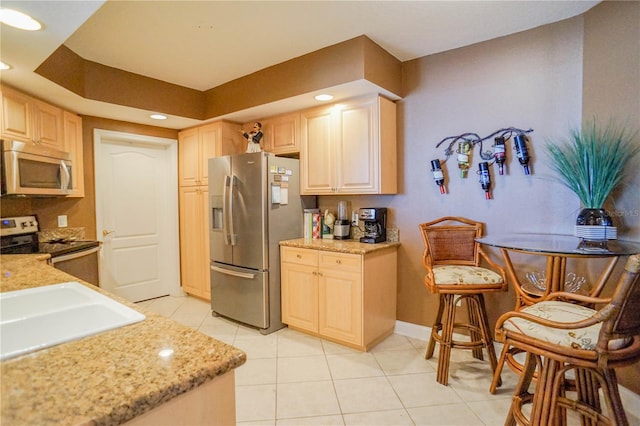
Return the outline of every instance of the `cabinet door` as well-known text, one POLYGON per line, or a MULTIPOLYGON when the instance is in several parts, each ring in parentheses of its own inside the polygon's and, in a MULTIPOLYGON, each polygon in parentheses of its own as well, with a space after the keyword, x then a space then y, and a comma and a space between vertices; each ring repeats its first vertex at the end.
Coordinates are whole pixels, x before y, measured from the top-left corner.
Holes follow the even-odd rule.
POLYGON ((221 123, 212 123, 199 128, 200 153, 199 154, 199 185, 208 185, 208 159, 214 157, 220 156, 222 152, 222 127, 221 123))
POLYGON ((339 133, 336 143, 336 192, 350 194, 378 193, 379 140, 378 135, 377 98, 348 103, 342 108, 336 111, 337 117, 337 126, 339 133))
POLYGON ((2 139, 19 140, 25 142, 33 142, 34 135, 31 99, 27 96, 6 87, 2 87, 2 105, 1 123, 2 139))
POLYGON ((300 122, 300 114, 296 113, 273 117, 262 122, 263 126, 264 140, 264 150, 277 155, 297 153, 300 152, 300 138, 299 134, 300 122))
POLYGON ((207 201, 208 195, 206 187, 181 187, 179 192, 180 198, 180 242, 181 283, 185 292, 206 299, 210 300, 209 272, 207 201))
POLYGON ((193 186, 198 185, 199 179, 199 135, 197 127, 179 132, 178 140, 179 162, 179 186, 193 186))
POLYGON ((317 250, 296 249, 281 247, 281 277, 282 323, 315 333, 318 333, 318 284, 317 261, 317 250))
POLYGON ((362 305, 363 301, 362 280, 362 257, 358 255, 326 252, 319 252, 319 281, 318 285, 319 313, 319 334, 345 342, 357 345, 362 345, 363 335, 362 329, 363 313, 362 305))
POLYGON ((72 179, 73 185, 73 192, 68 197, 84 197, 84 178, 83 155, 82 117, 64 110, 63 115, 63 125, 64 133, 63 137, 64 143, 63 150, 72 153, 73 159, 72 179))
POLYGON ((36 139, 38 144, 58 150, 63 150, 64 146, 63 137, 63 113, 62 109, 35 99, 33 100, 34 110, 34 122, 36 139))
POLYGON ((333 114, 331 108, 321 108, 301 112, 301 154, 301 164, 300 168, 301 180, 301 193, 313 195, 332 194, 335 190, 335 172, 334 147, 335 133, 333 123, 333 114))

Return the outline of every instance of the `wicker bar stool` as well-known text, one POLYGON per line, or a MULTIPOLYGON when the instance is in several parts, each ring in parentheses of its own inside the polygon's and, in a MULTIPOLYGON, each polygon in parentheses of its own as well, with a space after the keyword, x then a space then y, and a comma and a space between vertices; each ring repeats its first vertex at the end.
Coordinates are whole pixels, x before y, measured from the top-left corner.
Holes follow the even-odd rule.
POLYGON ((423 256, 423 265, 427 272, 424 281, 430 292, 439 295, 439 305, 436 318, 433 324, 425 358, 429 360, 433 355, 436 341, 440 345, 437 376, 437 383, 448 385, 448 375, 451 348, 472 350, 474 358, 483 360, 483 347, 487 350, 493 372, 496 368, 497 361, 484 301, 484 293, 506 291, 507 287, 505 271, 487 256, 475 239, 482 236, 482 224, 463 217, 443 217, 436 220, 419 225, 425 248, 423 256), (455 322, 457 304, 463 300, 466 304, 469 319, 467 323, 455 322), (461 341, 453 340, 454 329, 462 329, 469 333, 470 341, 461 341), (484 259, 491 269, 479 266, 484 259))
POLYGON ((629 258, 612 297, 608 299, 601 299, 564 292, 551 293, 540 302, 517 311, 508 312, 499 318, 496 325, 496 339, 516 348, 527 352, 523 373, 515 390, 511 407, 505 425, 561 425, 566 423, 566 410, 573 410, 581 416, 581 425, 628 425, 618 390, 615 368, 631 364, 640 360, 640 285, 638 278, 640 274, 640 255, 634 255, 629 258), (537 367, 539 372, 534 394, 528 391, 537 367), (531 413, 528 419, 522 412, 522 405, 532 403, 531 413), (586 303, 605 304, 600 310, 591 309, 581 305, 586 303), (575 374, 573 379, 566 376, 571 370, 575 374), (602 408, 602 399, 606 405, 606 412, 602 408))

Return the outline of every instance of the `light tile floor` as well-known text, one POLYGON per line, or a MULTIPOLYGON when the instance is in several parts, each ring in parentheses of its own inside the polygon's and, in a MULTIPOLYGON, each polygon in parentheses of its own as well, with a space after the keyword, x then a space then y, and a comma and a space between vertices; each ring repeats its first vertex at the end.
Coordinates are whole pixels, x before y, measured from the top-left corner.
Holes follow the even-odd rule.
MULTIPOLYGON (((503 384, 493 396, 488 391, 491 378, 489 363, 472 359, 470 351, 452 350, 449 387, 436 383, 437 351, 433 359, 425 360, 426 341, 395 334, 365 353, 285 328, 266 336, 256 331, 225 319, 212 317, 209 304, 196 298, 169 296, 140 303, 146 308, 243 350, 247 355, 247 362, 236 370, 236 410, 238 425, 503 425, 511 400, 511 395, 518 378, 506 367, 502 373, 503 384)), ((631 424, 640 424, 640 397, 623 389, 622 396, 631 424)))

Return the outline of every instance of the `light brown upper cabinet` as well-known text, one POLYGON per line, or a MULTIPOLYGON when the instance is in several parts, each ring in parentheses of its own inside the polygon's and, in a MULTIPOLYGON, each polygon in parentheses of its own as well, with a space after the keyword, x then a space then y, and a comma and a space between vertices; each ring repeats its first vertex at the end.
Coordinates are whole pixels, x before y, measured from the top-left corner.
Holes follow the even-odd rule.
POLYGON ((71 153, 73 159, 72 176, 73 192, 67 196, 71 197, 84 197, 85 194, 84 189, 83 144, 82 133, 82 118, 73 113, 64 110, 63 115, 64 143, 63 148, 64 151, 71 153))
POLYGON ((7 86, 1 86, 1 92, 2 98, 0 115, 2 139, 21 141, 37 148, 48 149, 54 149, 70 153, 73 161, 72 170, 72 176, 73 192, 67 197, 84 197, 84 180, 82 118, 75 114, 32 97, 7 86))
POLYGON ((39 100, 6 86, 2 86, 2 103, 1 124, 2 138, 30 143, 45 148, 52 148, 58 150, 64 150, 63 127, 63 113, 62 109, 39 100))
POLYGON ((208 158, 238 153, 242 144, 242 134, 238 131, 242 128, 237 124, 223 121, 219 121, 179 132, 179 186, 187 186, 208 185, 208 158))
POLYGON ((292 113, 273 117, 262 121, 263 139, 263 149, 276 155, 283 155, 296 154, 300 152, 300 113, 292 113))
POLYGON ((346 194, 397 194, 396 114, 396 104, 380 96, 355 99, 328 107, 324 107, 301 111, 301 193, 308 195, 346 194))

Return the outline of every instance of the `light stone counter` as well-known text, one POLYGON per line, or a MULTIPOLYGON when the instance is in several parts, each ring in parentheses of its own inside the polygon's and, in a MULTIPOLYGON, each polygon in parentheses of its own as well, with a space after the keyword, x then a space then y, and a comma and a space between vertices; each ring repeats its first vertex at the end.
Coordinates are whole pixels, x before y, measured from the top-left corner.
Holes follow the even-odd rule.
MULTIPOLYGON (((1 363, 1 410, 0 425, 66 425, 89 424, 111 425, 124 423, 173 399, 206 384, 243 364, 247 357, 242 351, 85 283, 83 283, 147 315, 144 321, 7 360, 1 363), (157 354, 163 349, 173 349, 174 354, 166 359, 157 354)), ((70 281, 81 281, 46 264, 47 255, 1 255, 0 292, 16 290, 70 281)))
POLYGON ((351 239, 347 240, 325 239, 309 239, 299 238, 301 239, 284 240, 279 243, 282 246, 320 250, 363 255, 392 247, 396 247, 401 244, 396 241, 389 241, 373 244, 361 243, 357 240, 351 239))

